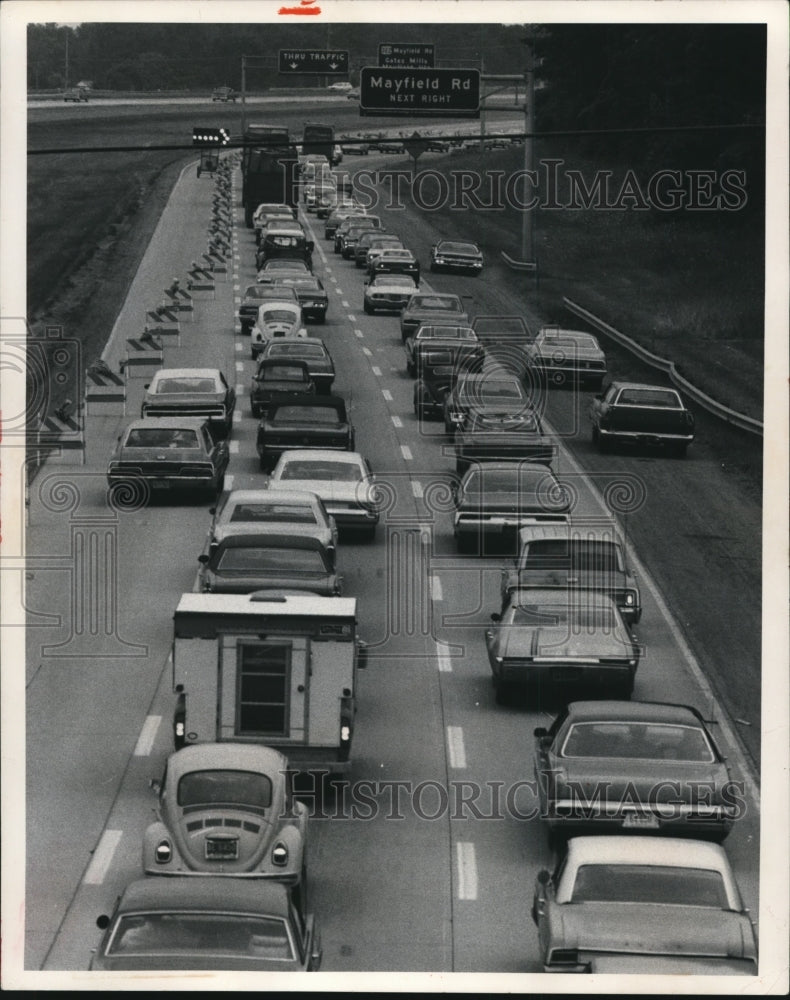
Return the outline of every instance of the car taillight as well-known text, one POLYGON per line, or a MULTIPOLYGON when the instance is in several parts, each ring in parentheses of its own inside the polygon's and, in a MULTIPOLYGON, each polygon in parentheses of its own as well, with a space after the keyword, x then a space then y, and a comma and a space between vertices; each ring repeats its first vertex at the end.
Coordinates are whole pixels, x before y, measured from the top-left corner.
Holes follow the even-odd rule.
POLYGON ((341 742, 348 742, 351 737, 351 731, 348 725, 341 726, 340 736, 341 742))
POLYGON ((278 866, 285 866, 288 862, 288 858, 289 856, 287 847, 282 842, 278 842, 272 850, 272 863, 278 866))
POLYGON ((162 839, 157 845, 155 851, 155 859, 158 864, 166 864, 170 862, 172 858, 172 847, 170 841, 166 839, 162 839))

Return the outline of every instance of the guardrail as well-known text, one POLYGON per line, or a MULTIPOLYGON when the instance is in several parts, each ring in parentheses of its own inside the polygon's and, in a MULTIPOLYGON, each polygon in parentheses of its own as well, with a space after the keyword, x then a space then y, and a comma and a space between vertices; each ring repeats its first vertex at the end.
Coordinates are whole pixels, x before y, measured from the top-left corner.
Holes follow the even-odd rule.
POLYGON ((563 295, 563 303, 570 312, 583 319, 597 330, 604 333, 647 365, 667 375, 673 384, 699 405, 721 419, 743 430, 763 436, 764 426, 762 422, 731 409, 720 403, 692 384, 679 373, 673 361, 657 356, 592 313, 563 295))

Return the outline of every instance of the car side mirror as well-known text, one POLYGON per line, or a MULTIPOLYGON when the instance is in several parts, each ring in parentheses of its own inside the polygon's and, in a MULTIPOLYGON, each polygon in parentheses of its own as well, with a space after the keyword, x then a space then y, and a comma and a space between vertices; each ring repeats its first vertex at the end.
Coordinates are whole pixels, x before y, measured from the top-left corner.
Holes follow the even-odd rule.
POLYGON ((209 559, 208 555, 204 553, 202 553, 198 558, 199 562, 204 565, 208 563, 209 559))
POLYGON ((210 507, 208 512, 213 515, 217 514, 216 513, 216 507, 210 507))
POLYGON ((110 917, 105 914, 101 914, 96 920, 96 926, 101 930, 105 930, 110 924, 110 917))
POLYGON ((603 394, 601 393, 597 394, 593 397, 597 400, 603 400, 603 394))
POLYGON ((312 241, 307 241, 306 245, 307 249, 311 254, 314 248, 314 242, 312 241))
POLYGON ((148 389, 150 387, 150 383, 145 383, 144 386, 145 389, 148 389))
POLYGON ((537 880, 539 884, 545 887, 551 882, 551 873, 546 869, 541 869, 537 875, 537 880))
POLYGON ((542 739, 546 737, 548 733, 545 727, 539 727, 535 728, 533 733, 534 737, 538 739, 542 739))
POLYGON ((498 623, 501 621, 501 614, 497 612, 493 612, 492 614, 491 612, 490 618, 493 622, 498 623))

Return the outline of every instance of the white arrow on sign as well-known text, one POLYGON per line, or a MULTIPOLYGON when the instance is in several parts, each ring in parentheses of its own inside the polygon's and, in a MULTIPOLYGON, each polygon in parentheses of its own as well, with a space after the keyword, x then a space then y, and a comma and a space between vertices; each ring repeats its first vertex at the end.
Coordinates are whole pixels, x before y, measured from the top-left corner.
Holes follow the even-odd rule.
POLYGON ((291 68, 294 69, 298 68, 298 63, 294 62, 293 61, 290 65, 291 68))
POLYGON ((334 63, 330 63, 330 68, 335 69, 340 64, 334 63))

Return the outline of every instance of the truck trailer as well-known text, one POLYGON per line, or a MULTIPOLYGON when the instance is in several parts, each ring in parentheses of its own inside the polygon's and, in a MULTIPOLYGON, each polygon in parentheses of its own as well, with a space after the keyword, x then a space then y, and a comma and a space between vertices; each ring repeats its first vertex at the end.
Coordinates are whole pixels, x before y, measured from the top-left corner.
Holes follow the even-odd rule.
POLYGON ((365 646, 357 634, 356 599, 263 591, 250 594, 183 594, 175 611, 172 656, 173 690, 177 697, 173 726, 175 749, 204 742, 232 741, 263 744, 281 751, 295 770, 340 774, 349 771, 356 705, 356 671, 365 666, 365 646))

